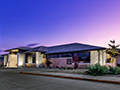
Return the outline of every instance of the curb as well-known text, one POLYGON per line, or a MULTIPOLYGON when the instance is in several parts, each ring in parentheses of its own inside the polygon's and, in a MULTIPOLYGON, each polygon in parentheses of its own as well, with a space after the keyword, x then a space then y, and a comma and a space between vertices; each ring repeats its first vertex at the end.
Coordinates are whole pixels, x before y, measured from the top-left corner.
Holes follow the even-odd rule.
POLYGON ((89 81, 102 82, 107 83, 120 84, 120 82, 118 81, 113 81, 103 80, 93 79, 83 78, 75 77, 65 76, 53 75, 47 74, 33 73, 25 72, 21 72, 19 73, 25 74, 36 75, 47 76, 54 77, 65 78, 70 79, 83 80, 89 81))

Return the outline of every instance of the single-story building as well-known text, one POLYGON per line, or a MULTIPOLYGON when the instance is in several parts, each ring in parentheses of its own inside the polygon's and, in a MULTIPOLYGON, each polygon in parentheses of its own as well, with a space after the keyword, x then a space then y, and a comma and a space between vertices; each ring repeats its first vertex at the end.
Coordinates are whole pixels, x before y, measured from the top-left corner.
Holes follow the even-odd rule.
POLYGON ((78 43, 70 43, 72 44, 68 44, 53 46, 48 47, 44 46, 41 46, 33 48, 25 47, 12 48, 12 49, 5 50, 5 52, 9 52, 9 54, 5 55, 4 56, 4 65, 6 65, 6 67, 46 67, 46 59, 49 57, 52 63, 53 67, 59 66, 68 67, 74 67, 74 57, 76 56, 78 64, 78 68, 84 68, 88 66, 86 65, 94 64, 98 63, 102 65, 106 65, 106 48, 104 47, 102 47, 90 45, 78 43))

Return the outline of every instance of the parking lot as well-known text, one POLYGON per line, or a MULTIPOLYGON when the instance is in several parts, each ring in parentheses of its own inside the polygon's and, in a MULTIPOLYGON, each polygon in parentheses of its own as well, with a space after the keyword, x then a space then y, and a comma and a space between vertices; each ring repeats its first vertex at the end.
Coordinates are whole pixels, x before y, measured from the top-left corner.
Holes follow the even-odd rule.
MULTIPOLYGON (((32 90, 84 90, 82 89, 87 90, 106 90, 104 89, 109 90, 107 89, 112 90, 116 90, 120 88, 120 85, 116 84, 112 84, 106 83, 95 82, 80 80, 65 79, 61 78, 49 77, 45 76, 29 75, 25 74, 21 74, 18 72, 23 70, 20 69, 4 69, 0 70, 0 90, 29 90, 27 89, 32 90)), ((28 70, 27 68, 26 70, 28 70)))

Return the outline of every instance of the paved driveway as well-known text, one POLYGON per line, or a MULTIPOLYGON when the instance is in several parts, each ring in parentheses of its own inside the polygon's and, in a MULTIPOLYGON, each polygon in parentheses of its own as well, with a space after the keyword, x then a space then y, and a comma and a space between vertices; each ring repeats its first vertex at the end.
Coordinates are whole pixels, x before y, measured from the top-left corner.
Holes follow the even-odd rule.
POLYGON ((65 79, 52 77, 40 76, 34 75, 20 74, 18 69, 13 69, 15 70, 9 69, 11 70, 0 70, 0 90, 119 90, 120 86, 120 85, 114 84, 105 83, 95 82, 87 81, 77 80, 65 79))

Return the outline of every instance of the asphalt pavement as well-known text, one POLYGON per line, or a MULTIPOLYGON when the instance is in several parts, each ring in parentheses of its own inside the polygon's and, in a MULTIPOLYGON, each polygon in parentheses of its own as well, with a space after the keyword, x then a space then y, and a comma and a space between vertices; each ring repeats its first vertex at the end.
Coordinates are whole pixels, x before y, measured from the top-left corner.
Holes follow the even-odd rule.
POLYGON ((79 80, 63 78, 53 77, 46 76, 34 75, 24 74, 18 73, 22 70, 16 69, 10 69, 6 70, 0 70, 0 90, 104 90, 102 89, 111 90, 119 90, 120 86, 119 84, 104 83, 91 81, 79 80))

